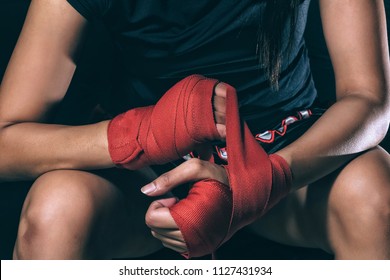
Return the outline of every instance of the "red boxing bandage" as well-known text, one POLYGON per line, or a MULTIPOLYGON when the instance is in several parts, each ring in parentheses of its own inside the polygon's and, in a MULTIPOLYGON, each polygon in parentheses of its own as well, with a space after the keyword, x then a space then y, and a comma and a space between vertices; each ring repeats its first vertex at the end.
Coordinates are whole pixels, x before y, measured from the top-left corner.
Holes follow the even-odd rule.
POLYGON ((283 158, 275 154, 269 156, 254 138, 246 124, 239 117, 238 105, 235 88, 228 86, 226 101, 226 139, 228 159, 228 163, 225 167, 229 177, 230 188, 216 181, 211 180, 198 182, 191 188, 188 196, 170 208, 170 212, 182 233, 189 251, 184 256, 188 258, 201 256, 212 253, 222 244, 231 238, 233 234, 243 227, 251 223, 260 217, 283 197, 287 195, 291 187, 291 169, 283 158))
POLYGON ((166 163, 178 159, 194 150, 199 144, 218 139, 220 137, 215 125, 212 104, 212 97, 217 81, 198 75, 193 75, 180 81, 174 86, 153 106, 132 109, 116 117, 109 123, 108 132, 109 153, 114 163, 129 169, 138 169, 150 165, 166 163))
POLYGON ((233 204, 231 192, 229 187, 215 180, 205 180, 197 182, 193 185, 187 197, 170 208, 170 212, 181 232, 187 245, 188 252, 182 255, 187 258, 202 256, 214 251, 221 243, 226 234, 230 224, 230 219, 233 204))

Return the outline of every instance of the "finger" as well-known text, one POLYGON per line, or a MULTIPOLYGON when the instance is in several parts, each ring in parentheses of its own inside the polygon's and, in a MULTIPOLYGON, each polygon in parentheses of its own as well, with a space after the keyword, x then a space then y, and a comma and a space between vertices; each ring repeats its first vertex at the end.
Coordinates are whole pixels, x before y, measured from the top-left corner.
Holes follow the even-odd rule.
POLYGON ((189 250, 186 248, 184 248, 172 246, 169 244, 162 243, 163 246, 167 248, 175 251, 181 254, 185 253, 189 250))
POLYGON ((184 239, 182 234, 180 230, 176 229, 172 229, 156 228, 151 228, 151 232, 153 233, 157 233, 162 236, 163 236, 168 239, 172 239, 180 242, 184 242, 184 239))
POLYGON ((215 111, 226 114, 226 98, 221 96, 214 95, 213 98, 213 107, 215 111))
POLYGON ((222 167, 209 162, 196 159, 190 159, 168 172, 163 174, 153 181, 141 189, 143 193, 151 196, 155 196, 162 195, 173 189, 178 186, 186 183, 191 182, 199 181, 205 179, 214 179, 226 184, 228 182, 227 177, 226 171, 222 167))
POLYGON ((214 114, 215 118, 215 122, 218 124, 226 124, 226 115, 225 113, 217 112, 215 110, 214 114))
POLYGON ((226 126, 225 128, 226 120, 226 94, 227 88, 226 84, 222 83, 218 83, 216 87, 215 88, 213 99, 214 116, 216 123, 217 130, 221 138, 221 140, 225 140, 226 136, 226 126))
POLYGON ((167 197, 169 198, 164 198, 154 201, 155 202, 156 202, 154 206, 152 206, 156 208, 155 209, 167 207, 169 208, 170 207, 177 203, 180 200, 176 197, 167 197))
POLYGON ((147 211, 145 217, 145 221, 147 226, 151 228, 156 228, 167 229, 178 230, 178 227, 171 215, 168 207, 169 207, 170 204, 165 201, 159 200, 152 202, 147 211))
POLYGON ((227 86, 225 83, 221 82, 217 84, 215 88, 215 95, 221 97, 226 98, 227 86))
POLYGON ((219 134, 221 138, 221 140, 225 140, 226 138, 226 126, 222 124, 216 124, 216 127, 219 134))
POLYGON ((186 245, 184 241, 171 238, 161 234, 160 233, 155 231, 151 231, 152 235, 156 238, 159 239, 162 243, 171 245, 171 246, 184 249, 185 251, 186 249, 186 245))

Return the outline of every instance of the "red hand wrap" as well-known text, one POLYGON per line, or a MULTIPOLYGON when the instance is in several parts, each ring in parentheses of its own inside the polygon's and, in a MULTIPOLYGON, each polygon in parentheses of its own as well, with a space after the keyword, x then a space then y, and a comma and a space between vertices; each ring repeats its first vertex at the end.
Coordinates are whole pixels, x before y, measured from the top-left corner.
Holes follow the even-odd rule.
POLYGON ((191 189, 188 196, 170 208, 170 212, 182 233, 189 250, 184 257, 197 257, 212 253, 222 244, 231 238, 235 232, 260 217, 290 191, 291 182, 291 174, 289 166, 284 159, 277 155, 268 155, 252 135, 246 124, 240 120, 235 89, 229 86, 227 91, 226 108, 226 135, 228 163, 225 167, 229 177, 230 187, 211 180, 198 182, 191 189))
POLYGON ((214 180, 204 180, 198 182, 193 185, 187 197, 170 208, 170 212, 183 235, 188 249, 188 253, 182 254, 187 258, 205 255, 215 250, 220 244, 225 236, 230 223, 230 218, 232 211, 232 198, 230 189, 226 185, 214 180))
POLYGON ((214 121, 212 105, 212 97, 217 81, 197 75, 193 75, 180 81, 174 86, 153 106, 132 109, 116 117, 109 123, 108 132, 109 153, 114 163, 129 169, 138 169, 149 165, 165 163, 176 160, 194 150, 198 144, 218 139, 219 135, 214 121))

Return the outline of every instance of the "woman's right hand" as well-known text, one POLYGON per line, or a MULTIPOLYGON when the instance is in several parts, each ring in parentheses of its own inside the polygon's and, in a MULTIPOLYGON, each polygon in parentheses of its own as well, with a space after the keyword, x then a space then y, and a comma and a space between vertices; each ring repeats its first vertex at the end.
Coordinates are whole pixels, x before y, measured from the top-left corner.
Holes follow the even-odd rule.
POLYGON ((223 167, 210 162, 197 159, 191 159, 162 175, 141 189, 144 194, 155 197, 169 193, 175 188, 188 183, 194 183, 189 193, 189 196, 179 201, 173 198, 155 200, 150 206, 146 214, 146 223, 151 230, 152 235, 161 241, 164 246, 180 253, 188 257, 205 255, 210 253, 210 246, 205 246, 202 242, 209 239, 212 240, 212 247, 217 247, 225 236, 229 226, 230 216, 232 209, 232 194, 229 187, 229 181, 226 171, 223 167), (189 234, 188 228, 200 230, 199 233, 208 232, 207 236, 204 238, 197 236, 184 236, 179 225, 185 228, 185 233, 189 234), (194 242, 200 245, 190 247, 194 242))

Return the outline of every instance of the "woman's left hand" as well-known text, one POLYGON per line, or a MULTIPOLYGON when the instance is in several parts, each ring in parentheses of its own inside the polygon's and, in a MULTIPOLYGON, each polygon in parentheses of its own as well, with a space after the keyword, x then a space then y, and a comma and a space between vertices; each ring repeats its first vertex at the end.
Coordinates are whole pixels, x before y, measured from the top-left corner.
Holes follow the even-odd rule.
MULTIPOLYGON (((168 172, 162 175, 152 182, 142 188, 141 191, 148 196, 159 196, 169 192, 177 186, 206 179, 213 179, 219 181, 225 185, 229 185, 227 173, 223 167, 210 162, 197 159, 190 159, 168 172)), ((146 214, 146 223, 151 230, 153 236, 160 240, 164 246, 180 253, 185 253, 187 249, 184 239, 179 229, 170 213, 169 208, 179 201, 175 198, 167 198, 154 201, 150 206, 146 214)))

